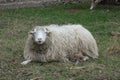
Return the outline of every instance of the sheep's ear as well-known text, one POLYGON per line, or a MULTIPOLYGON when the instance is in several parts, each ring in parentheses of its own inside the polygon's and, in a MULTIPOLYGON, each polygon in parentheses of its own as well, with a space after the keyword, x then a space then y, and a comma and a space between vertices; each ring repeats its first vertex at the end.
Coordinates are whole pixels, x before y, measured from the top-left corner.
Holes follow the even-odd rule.
POLYGON ((35 32, 31 30, 28 34, 33 34, 35 32))
POLYGON ((51 33, 49 29, 48 28, 44 28, 44 31, 49 34, 50 33, 51 33))
POLYGON ((34 29, 30 31, 29 34, 34 34, 36 31, 36 29, 34 29))

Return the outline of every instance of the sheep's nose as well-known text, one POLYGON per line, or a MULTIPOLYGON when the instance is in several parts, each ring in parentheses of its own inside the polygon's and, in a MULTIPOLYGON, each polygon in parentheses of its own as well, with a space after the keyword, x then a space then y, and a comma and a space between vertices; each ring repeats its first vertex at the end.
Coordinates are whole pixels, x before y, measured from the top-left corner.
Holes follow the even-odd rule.
POLYGON ((38 38, 38 40, 40 43, 42 39, 40 38, 38 38))

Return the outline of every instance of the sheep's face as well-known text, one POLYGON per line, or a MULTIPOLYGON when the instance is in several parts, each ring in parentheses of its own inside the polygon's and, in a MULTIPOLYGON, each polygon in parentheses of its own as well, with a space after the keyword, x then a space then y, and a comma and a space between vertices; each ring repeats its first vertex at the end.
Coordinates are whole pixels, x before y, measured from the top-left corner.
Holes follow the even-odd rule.
POLYGON ((34 41, 38 44, 42 44, 46 41, 46 37, 48 32, 48 29, 46 28, 40 28, 38 29, 36 28, 29 33, 32 33, 33 35, 34 41))

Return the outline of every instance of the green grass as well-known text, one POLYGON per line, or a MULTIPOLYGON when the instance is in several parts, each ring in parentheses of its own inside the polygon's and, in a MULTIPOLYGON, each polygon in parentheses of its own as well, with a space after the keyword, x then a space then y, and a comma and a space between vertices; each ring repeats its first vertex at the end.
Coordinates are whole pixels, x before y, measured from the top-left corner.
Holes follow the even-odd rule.
POLYGON ((96 10, 91 11, 88 9, 88 5, 81 4, 79 5, 61 5, 45 7, 28 8, 12 9, 8 9, 0 10, 0 80, 29 80, 34 78, 34 80, 119 80, 120 78, 120 37, 113 37, 108 34, 112 31, 116 32, 120 32, 120 6, 97 6, 96 10), (72 64, 68 64, 55 62, 47 63, 40 63, 34 62, 24 66, 20 64, 23 60, 24 60, 23 55, 24 44, 27 36, 27 32, 37 25, 59 24, 69 24, 67 23, 77 24, 81 24, 85 26, 94 36, 97 42, 99 49, 99 53, 100 55, 98 59, 92 60, 94 59, 89 59, 89 60, 85 62, 81 62, 77 65, 75 66, 72 64), (72 68, 76 68, 78 67, 80 69, 70 69, 72 68))

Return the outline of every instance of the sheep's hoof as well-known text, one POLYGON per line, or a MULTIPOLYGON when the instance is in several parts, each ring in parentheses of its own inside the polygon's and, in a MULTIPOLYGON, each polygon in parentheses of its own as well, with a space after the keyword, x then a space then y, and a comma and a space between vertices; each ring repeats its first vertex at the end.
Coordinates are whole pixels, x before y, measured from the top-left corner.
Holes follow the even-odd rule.
POLYGON ((25 65, 31 62, 33 60, 27 60, 25 61, 24 61, 20 64, 25 65))
POLYGON ((90 10, 93 10, 93 6, 92 7, 91 5, 90 10))
POLYGON ((78 59, 75 63, 75 65, 79 64, 79 60, 78 59))
POLYGON ((86 56, 85 56, 83 59, 83 61, 86 61, 90 58, 86 56))

